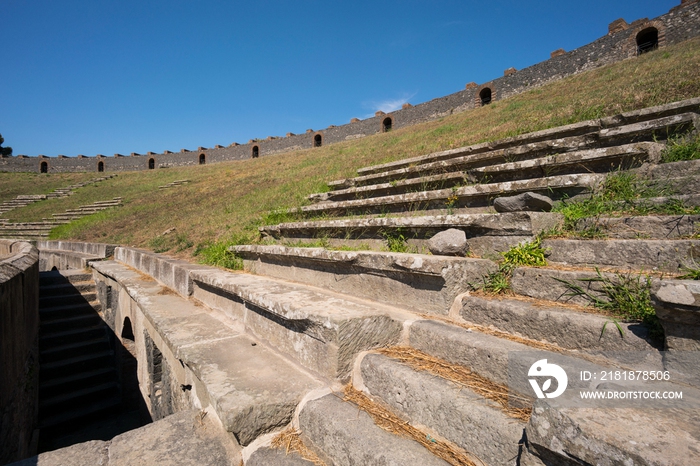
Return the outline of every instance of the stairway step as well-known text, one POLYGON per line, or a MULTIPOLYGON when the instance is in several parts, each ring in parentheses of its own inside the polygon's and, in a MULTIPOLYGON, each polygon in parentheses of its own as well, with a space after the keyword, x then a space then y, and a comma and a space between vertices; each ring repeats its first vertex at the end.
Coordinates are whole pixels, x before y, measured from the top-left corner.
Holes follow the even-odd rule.
POLYGON ((299 419, 300 428, 304 436, 315 449, 324 453, 334 464, 403 466, 407 465, 446 466, 448 463, 436 457, 415 441, 394 435, 375 425, 369 415, 354 405, 343 401, 336 394, 329 394, 319 399, 308 402, 301 411, 299 419))
POLYGON ((50 333, 42 333, 39 338, 40 348, 43 349, 54 345, 89 340, 103 336, 107 331, 107 326, 103 323, 90 327, 66 330, 62 330, 58 332, 50 333))
POLYGON ((101 306, 97 300, 92 302, 82 302, 44 308, 40 310, 40 317, 43 318, 50 319, 62 317, 69 317, 79 315, 90 315, 95 314, 100 311, 101 306))
POLYGON ((80 282, 71 282, 61 283, 57 282, 52 284, 42 284, 40 290, 40 296, 44 297, 61 295, 80 294, 84 292, 93 293, 95 289, 95 283, 89 280, 87 280, 80 282))
POLYGON ((110 341, 106 334, 102 337, 84 341, 73 342, 61 345, 57 345, 47 348, 43 348, 40 354, 40 358, 41 362, 49 362, 78 356, 79 354, 92 353, 110 349, 110 341))
POLYGON ((472 454, 487 464, 499 465, 518 464, 520 445, 526 422, 507 415, 497 403, 478 394, 466 387, 425 372, 416 370, 384 355, 369 353, 363 358, 361 364, 362 382, 372 399, 379 400, 402 419, 410 420, 411 424, 424 426, 472 454))
POLYGON ((82 418, 91 417, 98 415, 103 415, 104 412, 116 410, 121 404, 121 397, 114 397, 106 399, 83 406, 72 410, 68 412, 63 412, 41 420, 38 426, 42 429, 56 428, 63 425, 70 424, 76 425, 77 420, 82 418))
POLYGON ((500 183, 492 183, 454 188, 415 192, 361 199, 318 203, 291 210, 289 212, 305 215, 327 215, 336 216, 356 214, 366 215, 372 213, 380 214, 392 212, 404 212, 443 209, 450 205, 455 209, 489 206, 493 198, 505 195, 513 195, 526 192, 540 193, 555 199, 566 198, 570 199, 591 192, 604 178, 604 174, 572 174, 500 183))
POLYGON ((470 283, 479 283, 483 275, 496 270, 496 263, 482 259, 429 255, 363 251, 333 251, 320 248, 293 248, 281 246, 243 245, 229 248, 244 260, 244 269, 260 275, 304 283, 353 296, 360 297, 422 313, 447 314, 456 296, 471 289, 470 283))
POLYGON ((97 313, 92 314, 78 315, 67 317, 59 317, 52 319, 42 319, 40 326, 40 332, 42 335, 54 333, 69 329, 91 327, 103 321, 97 313))
POLYGON ((40 396, 44 397, 46 392, 57 393, 62 393, 72 391, 88 385, 105 383, 109 381, 117 379, 117 373, 115 367, 99 367, 99 368, 88 370, 50 379, 40 381, 40 396))
MULTIPOLYGON (((700 215, 644 215, 646 216, 607 217, 585 218, 576 223, 576 232, 594 231, 607 238, 614 239, 658 239, 669 240, 688 238, 699 233, 700 215)), ((700 205, 700 195, 685 195, 668 197, 652 198, 647 201, 651 204, 680 203, 686 205, 700 205)))
POLYGON ((85 386, 81 390, 77 390, 67 393, 60 394, 52 397, 45 397, 40 400, 40 411, 47 413, 50 407, 56 409, 57 405, 64 405, 58 409, 69 410, 75 406, 65 406, 66 402, 70 402, 82 404, 93 401, 95 397, 106 398, 103 392, 112 392, 111 395, 118 391, 119 386, 115 381, 100 384, 85 386))
POLYGON ((620 268, 644 269, 652 271, 661 271, 673 273, 682 273, 684 264, 688 264, 693 258, 700 257, 700 240, 648 240, 644 239, 624 240, 613 239, 606 240, 547 239, 542 244, 548 252, 548 260, 552 262, 575 266, 603 266, 620 268))
POLYGON ((267 341, 281 352, 295 359, 304 366, 331 378, 346 378, 352 368, 354 356, 361 351, 392 344, 399 338, 403 320, 410 315, 404 311, 358 300, 309 286, 242 273, 231 273, 213 269, 191 271, 195 286, 194 297, 216 309, 220 302, 217 297, 222 291, 243 305, 221 309, 235 319, 245 323, 248 330, 259 338, 267 341), (211 292, 212 287, 216 287, 216 293, 211 292), (277 322, 286 322, 282 326, 277 322))
POLYGON ((402 235, 410 246, 427 249, 427 240, 439 232, 451 228, 465 230, 469 249, 473 253, 481 256, 498 251, 504 251, 521 241, 530 239, 541 232, 551 229, 559 225, 563 218, 560 214, 537 212, 517 212, 516 213, 482 214, 426 215, 411 217, 382 217, 296 222, 265 226, 258 228, 262 235, 278 239, 310 240, 321 237, 329 240, 330 244, 355 245, 377 249, 386 248, 387 237, 402 235))
POLYGON ((648 339, 648 330, 643 324, 619 322, 614 324, 611 317, 558 306, 553 303, 549 305, 538 301, 464 295, 459 298, 459 313, 464 320, 488 327, 492 326, 502 331, 532 339, 552 343, 563 348, 593 352, 610 351, 643 351, 654 350, 648 339), (622 330, 622 335, 618 330, 618 325, 622 330))
POLYGON ((65 369, 70 366, 77 366, 86 363, 95 363, 105 359, 112 358, 114 355, 114 351, 109 350, 75 356, 70 358, 43 364, 41 368, 44 373, 46 373, 51 370, 60 369, 65 369))
POLYGON ((68 294, 48 296, 40 296, 39 303, 40 310, 60 307, 68 305, 89 303, 95 301, 97 298, 96 292, 88 292, 68 294))
POLYGON ((78 283, 92 280, 92 274, 82 270, 77 270, 69 270, 40 272, 40 286, 57 284, 60 283, 78 283))

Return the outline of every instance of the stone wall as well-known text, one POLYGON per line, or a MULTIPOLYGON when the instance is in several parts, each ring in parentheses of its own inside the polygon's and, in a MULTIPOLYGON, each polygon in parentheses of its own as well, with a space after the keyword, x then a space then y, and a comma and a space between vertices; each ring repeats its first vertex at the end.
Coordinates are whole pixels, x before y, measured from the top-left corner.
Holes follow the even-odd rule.
POLYGON ((37 426, 38 402, 38 329, 39 324, 38 303, 38 293, 39 285, 38 250, 28 243, 9 240, 0 240, 0 464, 5 464, 35 454, 31 447, 33 433, 37 426))
POLYGON ((315 147, 314 138, 319 135, 323 145, 364 137, 384 131, 383 121, 389 117, 393 129, 432 120, 483 105, 479 94, 486 89, 490 90, 492 101, 500 100, 562 78, 637 56, 637 35, 650 27, 658 30, 658 46, 663 47, 681 42, 700 35, 700 5, 697 0, 684 0, 667 13, 652 20, 641 19, 628 24, 623 18, 610 23, 608 34, 589 44, 568 52, 560 49, 552 52, 550 59, 521 70, 506 69, 503 76, 481 85, 469 83, 464 90, 414 106, 406 105, 402 109, 386 114, 379 112, 374 117, 363 120, 354 119, 346 125, 328 127, 319 131, 308 130, 303 134, 296 135, 289 133, 284 137, 269 137, 263 140, 252 140, 245 144, 232 144, 227 147, 219 146, 188 151, 140 154, 86 157, 82 156, 74 157, 17 156, 0 158, 0 171, 17 172, 41 172, 43 163, 47 172, 106 171, 129 171, 188 166, 244 159, 315 147))

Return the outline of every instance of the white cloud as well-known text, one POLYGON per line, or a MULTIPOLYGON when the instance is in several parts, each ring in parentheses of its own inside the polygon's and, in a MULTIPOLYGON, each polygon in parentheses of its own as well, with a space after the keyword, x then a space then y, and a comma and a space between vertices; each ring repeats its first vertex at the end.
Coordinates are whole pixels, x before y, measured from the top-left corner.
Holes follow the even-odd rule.
POLYGON ((402 108, 402 104, 409 102, 411 98, 415 96, 415 93, 409 95, 407 94, 401 97, 394 99, 388 99, 381 101, 372 101, 363 103, 363 107, 374 110, 371 114, 365 115, 364 118, 369 118, 374 116, 374 112, 378 111, 382 111, 386 113, 389 113, 402 108))

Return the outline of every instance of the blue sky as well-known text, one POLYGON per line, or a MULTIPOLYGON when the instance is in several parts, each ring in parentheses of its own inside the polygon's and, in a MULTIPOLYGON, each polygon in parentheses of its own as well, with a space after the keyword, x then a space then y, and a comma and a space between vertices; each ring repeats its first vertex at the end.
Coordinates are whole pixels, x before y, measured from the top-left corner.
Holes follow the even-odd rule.
POLYGON ((521 69, 549 58, 549 52, 561 48, 572 50, 607 34, 607 24, 622 16, 628 21, 662 15, 681 0, 513 1, 403 0, 367 1, 267 0, 249 1, 117 0, 1 0, 0 5, 0 133, 16 155, 89 155, 189 149, 239 142, 344 124, 354 117, 365 118, 379 109, 390 111, 405 102, 416 104, 461 90, 470 81, 482 83, 500 76, 510 66, 521 69))

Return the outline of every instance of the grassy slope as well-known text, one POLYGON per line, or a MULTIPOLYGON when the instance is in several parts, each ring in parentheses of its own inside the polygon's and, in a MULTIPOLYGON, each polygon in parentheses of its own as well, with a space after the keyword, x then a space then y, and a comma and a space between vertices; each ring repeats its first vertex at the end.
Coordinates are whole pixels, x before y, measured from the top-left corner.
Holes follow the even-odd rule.
MULTIPOLYGON (((190 256, 198 245, 215 241, 220 245, 242 235, 252 238, 257 234, 256 227, 264 221, 274 222, 274 215, 262 220, 270 211, 303 205, 307 194, 324 190, 326 181, 353 176, 357 168, 583 120, 700 96, 700 38, 563 80, 478 109, 454 115, 435 121, 365 138, 312 149, 242 161, 212 165, 120 174, 114 179, 81 189, 71 198, 40 202, 7 215, 13 220, 36 220, 78 205, 119 196, 124 196, 124 207, 94 215, 55 230, 53 236, 59 238, 117 243, 136 246, 178 250, 185 256, 190 256), (160 191, 157 186, 177 179, 190 179, 191 184, 160 191), (177 230, 165 240, 157 238, 162 232, 173 227, 177 230)), ((0 186, 11 185, 19 177, 32 184, 27 190, 38 189, 38 183, 29 180, 43 179, 41 175, 0 174, 0 186)))

